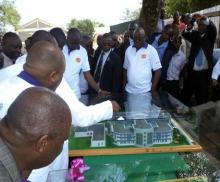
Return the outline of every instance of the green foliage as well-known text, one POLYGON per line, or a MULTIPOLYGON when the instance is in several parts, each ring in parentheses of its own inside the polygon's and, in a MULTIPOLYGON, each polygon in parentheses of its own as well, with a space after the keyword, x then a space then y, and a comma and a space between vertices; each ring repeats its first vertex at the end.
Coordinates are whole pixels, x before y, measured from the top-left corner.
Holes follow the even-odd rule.
POLYGON ((103 27, 104 25, 102 23, 94 21, 89 20, 91 19, 86 19, 80 20, 72 19, 70 23, 68 25, 69 30, 71 28, 78 28, 80 32, 84 35, 92 35, 94 33, 95 29, 95 27, 103 27))
POLYGON ((12 25, 15 29, 16 31, 18 28, 18 24, 20 20, 20 16, 18 12, 15 8, 13 4, 15 3, 12 1, 7 0, 3 0, 0 5, 0 32, 4 32, 5 31, 5 27, 8 25, 12 25))
POLYGON ((168 16, 169 18, 173 13, 173 12, 178 10, 181 14, 188 13, 190 13, 204 9, 220 4, 219 0, 185 0, 165 0, 165 7, 166 13, 168 16))
POLYGON ((139 9, 132 11, 128 9, 126 9, 123 13, 123 15, 121 19, 123 22, 132 21, 138 19, 140 15, 140 9, 139 9))

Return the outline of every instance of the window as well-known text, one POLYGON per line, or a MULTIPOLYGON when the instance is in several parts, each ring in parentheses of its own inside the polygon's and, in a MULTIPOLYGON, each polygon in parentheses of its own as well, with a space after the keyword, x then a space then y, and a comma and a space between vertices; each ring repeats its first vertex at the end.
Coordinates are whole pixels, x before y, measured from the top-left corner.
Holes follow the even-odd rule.
POLYGON ((148 133, 147 138, 147 143, 149 144, 153 143, 153 134, 152 133, 148 133))
POLYGON ((139 145, 143 145, 143 134, 139 133, 136 133, 136 143, 139 145))

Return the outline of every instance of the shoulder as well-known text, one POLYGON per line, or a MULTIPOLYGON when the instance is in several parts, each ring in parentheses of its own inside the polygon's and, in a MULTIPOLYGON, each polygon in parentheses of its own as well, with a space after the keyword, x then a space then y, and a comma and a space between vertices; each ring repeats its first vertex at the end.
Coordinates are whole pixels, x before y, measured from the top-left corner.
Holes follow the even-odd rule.
POLYGON ((114 52, 112 50, 109 55, 110 58, 115 59, 120 59, 120 56, 114 52))
POLYGON ((157 51, 156 50, 152 45, 148 44, 148 46, 146 50, 147 51, 149 51, 149 53, 156 54, 157 54, 157 51))
POLYGON ((10 175, 5 167, 0 160, 0 181, 8 182, 12 182, 12 180, 10 176, 10 175))
POLYGON ((80 44, 80 52, 84 53, 88 54, 87 53, 86 49, 82 46, 80 44))

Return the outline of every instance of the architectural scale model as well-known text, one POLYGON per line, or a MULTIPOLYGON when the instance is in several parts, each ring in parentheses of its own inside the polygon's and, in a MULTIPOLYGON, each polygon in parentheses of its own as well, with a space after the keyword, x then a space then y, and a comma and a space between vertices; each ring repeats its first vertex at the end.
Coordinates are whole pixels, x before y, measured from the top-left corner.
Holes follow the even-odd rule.
POLYGON ((172 143, 173 139, 173 128, 170 122, 169 116, 164 118, 156 118, 142 119, 122 120, 108 121, 105 123, 100 123, 93 125, 89 127, 76 127, 74 132, 75 134, 75 138, 86 137, 91 137, 91 147, 106 147, 106 134, 113 138, 113 143, 118 146, 128 146, 147 147, 151 146, 155 144, 168 144, 172 143))

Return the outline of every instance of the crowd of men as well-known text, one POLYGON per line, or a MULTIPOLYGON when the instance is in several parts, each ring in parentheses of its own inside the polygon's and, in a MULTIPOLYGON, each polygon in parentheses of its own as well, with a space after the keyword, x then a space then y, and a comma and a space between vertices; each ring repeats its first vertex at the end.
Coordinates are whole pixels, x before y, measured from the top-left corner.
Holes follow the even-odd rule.
POLYGON ((105 94, 121 93, 140 94, 150 92, 166 91, 186 104, 202 104, 211 99, 216 100, 220 98, 219 80, 220 70, 220 51, 214 48, 217 31, 215 26, 209 18, 198 14, 192 16, 187 14, 181 17, 178 12, 173 13, 173 23, 167 24, 164 20, 164 10, 161 10, 156 32, 147 38, 144 29, 133 22, 129 24, 128 29, 121 38, 116 32, 109 32, 97 37, 98 46, 94 51, 92 36, 84 35, 76 28, 69 29, 66 36, 62 29, 54 28, 49 32, 42 30, 37 31, 25 41, 26 54, 21 54, 22 43, 18 35, 11 32, 6 33, 1 40, 0 68, 0 118, 3 118, 0 124, 0 181, 17 181, 23 178, 21 172, 25 170, 32 170, 28 179, 32 181, 46 181, 49 171, 68 168, 68 143, 67 138, 70 125, 77 126, 88 126, 103 120, 111 118, 113 111, 118 111, 121 107, 114 101, 107 101, 91 106, 86 106, 79 101, 82 94, 105 94))

